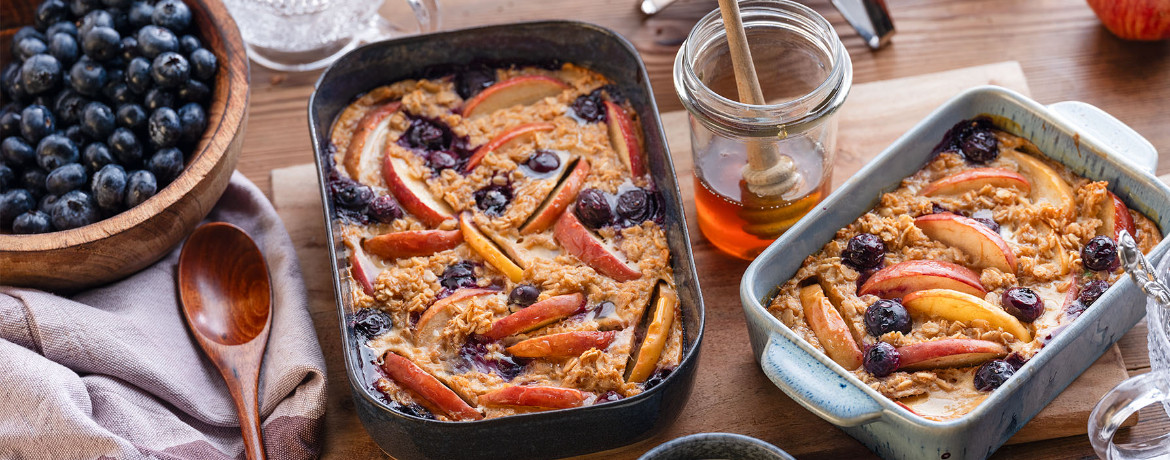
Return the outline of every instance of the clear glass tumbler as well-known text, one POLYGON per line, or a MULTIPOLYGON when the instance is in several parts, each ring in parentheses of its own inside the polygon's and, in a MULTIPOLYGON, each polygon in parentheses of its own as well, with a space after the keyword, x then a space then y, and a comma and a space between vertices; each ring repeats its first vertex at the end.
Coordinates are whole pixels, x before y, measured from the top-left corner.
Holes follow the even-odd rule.
POLYGON ((695 174, 695 197, 699 226, 705 237, 723 252, 745 259, 752 259, 816 205, 830 192, 837 126, 835 114, 845 100, 851 86, 852 72, 850 57, 830 24, 812 9, 788 0, 752 0, 739 3, 747 39, 767 105, 740 104, 725 29, 718 9, 699 20, 680 49, 674 65, 674 85, 682 103, 689 113, 695 174), (749 146, 773 148, 792 159, 799 177, 796 185, 781 197, 762 197, 749 190, 742 176, 749 146))
MULTIPOLYGON (((286 71, 305 71, 323 68, 342 55, 363 43, 400 35, 406 32, 377 14, 384 0, 223 0, 238 25, 251 59, 268 68, 286 71)), ((418 24, 418 33, 431 32, 439 28, 438 6, 436 0, 406 0, 418 24)))

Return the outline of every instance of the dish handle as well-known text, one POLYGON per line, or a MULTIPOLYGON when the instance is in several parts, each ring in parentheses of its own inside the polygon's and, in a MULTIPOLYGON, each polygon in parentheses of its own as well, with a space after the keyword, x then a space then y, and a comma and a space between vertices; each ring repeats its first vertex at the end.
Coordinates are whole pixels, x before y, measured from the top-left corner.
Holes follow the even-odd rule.
POLYGON ((1143 171, 1154 174, 1158 161, 1158 153, 1154 146, 1140 134, 1108 113, 1095 106, 1080 101, 1065 101, 1048 105, 1049 109, 1058 114, 1068 122, 1119 154, 1124 159, 1143 171))
POLYGON ((875 400, 833 369, 823 364, 791 341, 777 333, 772 333, 761 355, 761 367, 768 378, 783 391, 803 406, 834 425, 846 427, 862 425, 882 416, 882 408, 875 400))

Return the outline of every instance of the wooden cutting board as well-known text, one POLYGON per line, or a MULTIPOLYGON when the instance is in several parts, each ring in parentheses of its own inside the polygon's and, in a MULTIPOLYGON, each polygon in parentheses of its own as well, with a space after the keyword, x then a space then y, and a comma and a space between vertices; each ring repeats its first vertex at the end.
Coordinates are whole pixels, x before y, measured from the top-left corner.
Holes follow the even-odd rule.
MULTIPOLYGON (((738 294, 739 280, 748 263, 720 254, 700 233, 693 215, 693 171, 686 112, 662 113, 662 119, 685 200, 694 253, 707 310, 706 334, 695 388, 682 416, 671 426, 646 441, 605 453, 604 458, 635 458, 659 443, 687 434, 718 431, 741 433, 766 440, 797 456, 854 457, 872 454, 846 434, 797 405, 766 379, 753 359, 738 294)), ((324 453, 327 458, 370 458, 382 455, 356 419, 343 362, 337 312, 334 303, 320 199, 312 164, 272 170, 272 196, 296 247, 309 293, 310 309, 327 362, 329 384, 324 453)), ((939 105, 963 90, 977 85, 996 84, 1029 95, 1027 83, 1018 62, 1006 62, 912 77, 855 85, 840 114, 838 150, 834 173, 834 188, 939 105)), ((1114 346, 1008 442, 1017 443, 1085 434, 1088 415, 1102 396, 1128 376, 1118 348, 1114 346)))

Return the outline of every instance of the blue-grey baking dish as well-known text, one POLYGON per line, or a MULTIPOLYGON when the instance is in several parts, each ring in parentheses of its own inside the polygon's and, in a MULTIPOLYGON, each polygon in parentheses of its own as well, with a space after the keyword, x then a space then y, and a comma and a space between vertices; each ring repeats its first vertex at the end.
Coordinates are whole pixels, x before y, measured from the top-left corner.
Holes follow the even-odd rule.
POLYGON ((693 385, 704 321, 704 310, 683 212, 683 202, 645 68, 633 45, 614 32, 594 25, 564 20, 500 25, 409 37, 369 44, 344 55, 322 74, 309 101, 309 121, 325 214, 334 288, 341 325, 347 373, 358 415, 369 434, 383 450, 398 459, 508 458, 513 459, 565 457, 615 448, 644 439, 673 421, 683 408, 693 385), (567 61, 599 72, 610 79, 636 110, 642 123, 649 169, 661 193, 667 213, 664 221, 681 308, 684 329, 685 355, 680 365, 660 384, 634 397, 600 405, 469 422, 441 422, 405 415, 390 408, 370 384, 378 372, 350 324, 353 305, 339 229, 330 217, 335 215, 324 182, 331 152, 329 131, 336 116, 357 96, 376 87, 406 78, 438 77, 472 64, 503 65, 549 65, 567 61))
MULTIPOLYGON (((990 86, 971 89, 953 98, 896 141, 763 252, 747 269, 741 281, 741 297, 754 354, 767 377, 796 402, 850 434, 885 459, 983 459, 995 451, 1144 316, 1144 296, 1127 276, 1120 279, 1090 309, 1023 366, 1019 372, 970 413, 951 421, 932 421, 919 417, 880 394, 819 352, 765 310, 778 287, 792 277, 806 258, 832 239, 835 233, 875 206, 880 195, 895 189, 903 178, 916 172, 930 160, 932 150, 949 128, 962 120, 989 113, 1008 131, 1033 141, 1042 152, 1086 178, 1110 181, 1110 189, 1130 207, 1150 217, 1164 233, 1170 228, 1170 190, 1151 174, 1158 157, 1152 146, 1135 132, 1095 107, 1077 102, 1065 102, 1046 107, 1008 89, 990 86)), ((1150 260, 1160 260, 1170 246, 1167 238, 1150 253, 1150 260)))

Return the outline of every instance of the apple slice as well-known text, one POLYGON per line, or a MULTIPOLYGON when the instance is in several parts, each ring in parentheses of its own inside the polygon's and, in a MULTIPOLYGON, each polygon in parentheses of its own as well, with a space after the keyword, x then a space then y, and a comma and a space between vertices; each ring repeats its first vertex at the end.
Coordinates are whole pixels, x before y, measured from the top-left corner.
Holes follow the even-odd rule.
POLYGON ((943 318, 948 320, 969 323, 974 320, 984 320, 992 327, 1001 329, 1014 335, 1016 339, 1026 343, 1032 340, 1031 332, 1020 321, 999 307, 991 304, 981 298, 962 292, 946 289, 929 289, 910 293, 902 299, 902 303, 912 315, 943 318))
POLYGON ((475 168, 487 154, 500 149, 507 145, 511 145, 524 140, 523 138, 533 138, 536 132, 551 131, 556 127, 550 123, 532 123, 518 126, 501 134, 485 144, 476 149, 465 166, 464 173, 469 172, 475 168))
POLYGON ((366 295, 374 296, 374 283, 377 277, 381 272, 374 263, 365 253, 361 248, 354 245, 350 245, 351 251, 349 261, 351 276, 358 284, 366 295))
POLYGON ((616 333, 615 331, 573 331, 536 337, 519 342, 507 348, 507 352, 516 357, 531 358, 564 358, 578 356, 587 351, 594 348, 602 350, 606 349, 612 341, 616 333))
POLYGON ((678 302, 677 293, 665 283, 659 282, 658 290, 653 313, 637 352, 630 357, 631 365, 628 370, 627 382, 636 383, 642 383, 651 376, 656 368, 665 347, 670 337, 671 328, 675 319, 678 302))
POLYGON ((582 406, 594 398, 593 393, 567 388, 530 385, 532 386, 508 386, 479 396, 478 402, 484 406, 495 407, 505 406, 538 408, 543 409, 562 409, 582 406))
POLYGON ((515 334, 530 331, 580 312, 585 308, 586 298, 582 292, 557 296, 540 301, 496 321, 485 337, 495 341, 515 334))
POLYGON ((512 282, 517 283, 523 279, 523 269, 510 259, 478 229, 471 220, 470 212, 464 212, 459 219, 460 228, 464 239, 472 249, 494 267, 506 275, 512 282))
POLYGON ((461 288, 448 296, 438 300, 423 313, 416 324, 415 336, 417 341, 426 342, 436 340, 445 327, 467 302, 477 297, 494 294, 500 292, 495 290, 474 288, 461 288))
POLYGON ((383 169, 383 175, 387 185, 391 192, 402 207, 421 221, 426 225, 433 227, 440 225, 443 221, 454 218, 454 214, 450 206, 434 197, 427 188, 423 180, 412 178, 409 174, 410 170, 409 166, 405 160, 386 154, 383 169))
POLYGON ((1027 177, 1032 186, 1030 196, 1033 202, 1048 201, 1058 208, 1070 212, 1074 209, 1074 193, 1071 187, 1056 171, 1039 159, 1024 153, 1009 149, 1004 151, 1004 157, 1014 160, 1017 164, 1022 174, 1027 177))
POLYGON ((1126 231, 1131 235, 1136 235, 1136 227, 1128 208, 1121 199, 1111 192, 1106 192, 1110 195, 1099 212, 1098 217, 1102 222, 1101 226, 1097 229, 1097 235, 1109 236, 1117 241, 1122 230, 1126 231))
POLYGON ((390 378, 407 389, 412 391, 447 413, 454 420, 478 420, 483 418, 482 414, 470 406, 453 391, 433 376, 420 368, 408 359, 388 350, 383 357, 381 368, 390 378))
POLYGON ((1015 274, 1017 267, 1017 260, 1014 252, 999 234, 974 219, 950 213, 934 213, 915 218, 915 224, 927 236, 950 246, 955 247, 968 254, 978 268, 993 267, 1005 272, 1015 274))
POLYGON ((872 294, 886 299, 901 298, 910 293, 921 290, 939 288, 951 289, 981 297, 987 293, 981 283, 979 275, 967 268, 950 262, 930 260, 910 260, 886 267, 869 277, 858 290, 858 295, 872 294))
POLYGON ((363 247, 372 254, 390 260, 420 256, 428 256, 435 253, 455 248, 464 240, 462 233, 458 230, 413 230, 389 233, 372 237, 363 241, 363 247))
POLYGON ((508 258, 521 268, 526 269, 534 265, 537 259, 554 260, 561 254, 560 249, 549 249, 539 246, 531 248, 525 248, 518 242, 508 237, 485 228, 486 229, 478 229, 491 240, 501 250, 506 254, 508 258))
POLYGON ((364 115, 358 123, 346 151, 343 162, 347 172, 352 179, 360 181, 363 170, 376 168, 378 161, 382 157, 389 133, 390 116, 398 111, 401 105, 400 101, 393 101, 374 108, 364 115))
POLYGON ((926 196, 961 194, 973 190, 977 190, 989 185, 999 188, 1014 188, 1028 193, 1031 189, 1031 185, 1024 176, 1014 171, 1000 168, 976 168, 966 170, 930 183, 921 190, 920 194, 926 196))
POLYGON ((518 105, 529 105, 549 97, 553 97, 570 88, 567 84, 556 78, 539 75, 526 75, 512 78, 495 84, 485 89, 465 103, 462 113, 463 118, 472 118, 477 116, 489 114, 497 110, 508 108, 518 105))
POLYGON ((622 161, 634 177, 642 177, 645 173, 640 143, 634 129, 634 124, 623 108, 611 101, 604 101, 608 123, 609 136, 612 145, 622 161))
POLYGON ((595 235, 578 220, 573 211, 569 210, 562 213, 554 229, 554 237, 567 251, 598 272, 620 282, 635 280, 642 276, 640 269, 626 261, 625 257, 615 248, 595 235))
POLYGON ((850 332, 847 324, 825 295, 823 290, 819 284, 811 284, 800 289, 800 299, 804 312, 805 319, 825 351, 828 357, 848 370, 856 369, 862 365, 863 354, 850 332))
POLYGON ((898 348, 900 360, 899 369, 908 371, 944 368, 966 367, 981 364, 989 360, 1005 357, 1010 352, 1004 345, 994 342, 982 340, 958 338, 960 339, 944 339, 915 343, 898 348))
POLYGON ((546 199, 520 228, 520 234, 529 234, 544 231, 555 223, 560 215, 575 201, 586 180, 590 170, 590 164, 583 158, 578 160, 571 170, 554 189, 550 196, 546 199))

